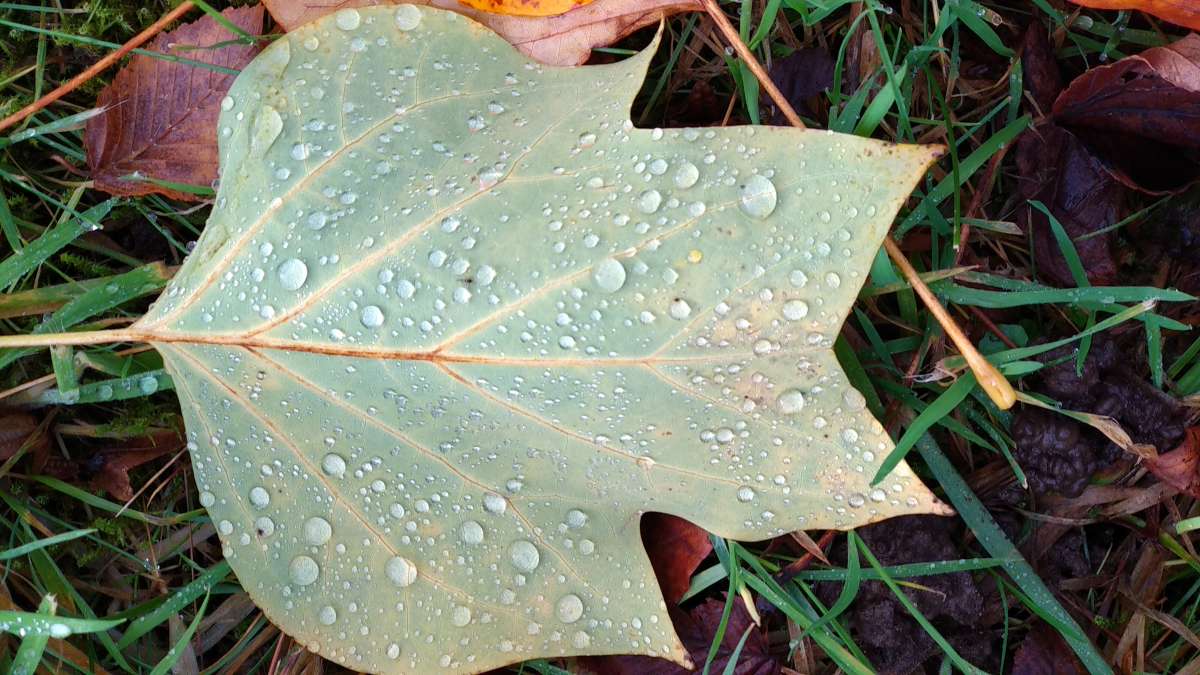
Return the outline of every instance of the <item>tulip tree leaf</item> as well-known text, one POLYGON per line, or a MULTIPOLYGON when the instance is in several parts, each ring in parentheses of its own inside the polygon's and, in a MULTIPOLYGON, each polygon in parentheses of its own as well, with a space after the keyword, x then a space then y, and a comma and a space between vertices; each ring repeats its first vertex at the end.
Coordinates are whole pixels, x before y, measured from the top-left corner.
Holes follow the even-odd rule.
POLYGON ((161 351, 183 401, 196 480, 234 572, 268 617, 301 643, 350 668, 381 672, 478 672, 531 657, 636 652, 686 662, 638 535, 640 514, 653 510, 682 516, 721 536, 756 541, 800 528, 851 528, 900 514, 947 512, 903 463, 875 488, 869 482, 893 445, 833 357, 832 344, 889 224, 936 151, 822 132, 764 127, 653 130, 633 128, 628 112, 652 51, 613 65, 555 69, 529 61, 492 33, 456 14, 405 5, 341 11, 282 36, 239 75, 219 122, 221 175, 216 207, 197 247, 136 330, 161 351))

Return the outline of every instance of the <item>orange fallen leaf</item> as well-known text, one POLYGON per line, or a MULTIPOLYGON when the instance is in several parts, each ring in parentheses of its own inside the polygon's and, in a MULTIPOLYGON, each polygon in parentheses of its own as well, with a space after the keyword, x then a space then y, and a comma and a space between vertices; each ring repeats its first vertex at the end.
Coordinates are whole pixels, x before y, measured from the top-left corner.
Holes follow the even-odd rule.
MULTIPOLYGON (((97 106, 107 111, 89 120, 84 135, 88 163, 96 188, 124 197, 158 192, 182 199, 197 199, 194 195, 146 181, 127 179, 132 174, 167 182, 207 187, 216 180, 218 165, 216 137, 220 104, 235 75, 183 62, 173 62, 145 55, 134 55, 97 99, 97 106)), ((207 14, 196 21, 156 37, 147 49, 232 69, 240 69, 258 53, 259 46, 239 43, 223 44, 237 37, 207 14)), ((264 16, 261 5, 225 10, 224 16, 251 35, 261 33, 264 16)))
POLYGON ((460 0, 462 5, 490 13, 517 16, 553 16, 563 14, 577 7, 590 3, 593 0, 460 0))
POLYGON ((1196 0, 1070 0, 1076 4, 1096 9, 1131 10, 1139 10, 1153 15, 1170 22, 1196 30, 1200 30, 1200 3, 1196 0))
MULTIPOLYGON (((456 0, 411 0, 413 4, 421 4, 458 12, 483 24, 499 34, 523 53, 536 60, 549 65, 570 66, 581 64, 587 60, 593 47, 609 45, 636 30, 656 23, 666 16, 688 11, 703 11, 699 0, 595 0, 562 15, 547 17, 509 16, 483 12, 463 6, 456 0)), ((395 3, 384 0, 264 0, 264 4, 279 25, 288 30, 340 9, 395 3)))

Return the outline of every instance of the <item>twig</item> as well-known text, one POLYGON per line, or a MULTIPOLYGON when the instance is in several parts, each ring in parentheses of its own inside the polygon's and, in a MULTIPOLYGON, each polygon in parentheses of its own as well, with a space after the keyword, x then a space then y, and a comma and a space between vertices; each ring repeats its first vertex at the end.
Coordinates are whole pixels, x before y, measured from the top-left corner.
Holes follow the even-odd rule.
MULTIPOLYGON (((1005 409, 1011 408, 1017 397, 1011 385, 998 369, 981 355, 958 325, 943 307, 890 236, 885 236, 883 244, 888 254, 940 324, 974 373, 981 387, 998 407, 1005 409)), ((741 38, 715 0, 701 0, 705 10, 756 78, 775 104, 793 126, 800 129, 806 128, 791 105, 774 84, 749 48, 742 42, 741 38)))
POLYGON ((741 39, 739 34, 719 7, 716 0, 702 0, 705 9, 723 35, 757 79, 762 87, 776 104, 792 126, 802 129, 807 127, 779 90, 749 48, 741 39))
POLYGON ((27 106, 0 121, 0 132, 16 124, 53 103, 74 90, 113 64, 133 50, 139 47, 160 32, 167 26, 195 7, 193 0, 185 0, 179 5, 113 52, 109 53, 94 64, 67 82, 41 97, 27 106))

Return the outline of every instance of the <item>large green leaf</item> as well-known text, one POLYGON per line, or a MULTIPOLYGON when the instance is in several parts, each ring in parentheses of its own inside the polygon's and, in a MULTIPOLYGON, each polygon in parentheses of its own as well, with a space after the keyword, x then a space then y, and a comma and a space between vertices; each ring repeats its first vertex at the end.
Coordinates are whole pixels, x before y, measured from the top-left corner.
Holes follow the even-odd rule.
POLYGON ((946 512, 903 464, 875 489, 868 483, 893 445, 837 365, 831 347, 887 227, 936 151, 820 132, 765 127, 635 130, 627 116, 651 52, 612 65, 560 70, 530 62, 494 35, 455 13, 401 6, 342 11, 281 37, 236 80, 220 121, 222 171, 217 206, 195 251, 146 317, 134 327, 162 352, 184 405, 197 481, 235 573, 269 617, 303 644, 352 668, 388 672, 479 671, 530 657, 634 651, 686 662, 639 539, 638 517, 647 510, 677 514, 727 538, 762 539, 800 528, 850 528, 899 514, 946 512))

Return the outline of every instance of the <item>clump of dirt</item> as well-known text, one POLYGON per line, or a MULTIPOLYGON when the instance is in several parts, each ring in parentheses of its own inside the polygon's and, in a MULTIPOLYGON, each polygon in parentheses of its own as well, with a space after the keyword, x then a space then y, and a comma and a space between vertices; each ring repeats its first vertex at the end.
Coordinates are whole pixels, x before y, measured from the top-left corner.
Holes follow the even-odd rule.
MULTIPOLYGON (((883 582, 865 581, 844 617, 857 642, 879 673, 895 675, 924 672, 927 660, 934 673, 942 651, 883 582)), ((999 603, 993 593, 987 593, 969 572, 927 576, 916 580, 924 589, 905 588, 905 594, 967 660, 984 667, 993 660, 993 643, 986 630, 989 621, 987 607, 999 603)), ((856 530, 883 566, 957 559, 970 555, 958 546, 962 539, 958 520, 932 516, 903 516, 856 530)), ((828 583, 816 588, 824 603, 833 603, 841 589, 840 584, 828 583)), ((844 566, 846 558, 846 544, 841 542, 832 551, 831 560, 844 566)))
MULTIPOLYGON (((1095 338, 1080 370, 1076 366, 1077 347, 1065 347, 1051 351, 1043 359, 1050 365, 1038 373, 1031 383, 1035 390, 1054 398, 1067 409, 1112 417, 1127 431, 1135 442, 1153 445, 1162 453, 1178 445, 1184 434, 1185 412, 1177 401, 1157 389, 1130 365, 1130 360, 1115 340, 1105 334, 1095 338)), ((1093 474, 1115 462, 1122 454, 1122 450, 1093 428, 1053 411, 1023 405, 1014 416, 1011 429, 1016 445, 1013 455, 1024 471, 1035 494, 1056 493, 1069 497, 1080 495, 1093 474)))

